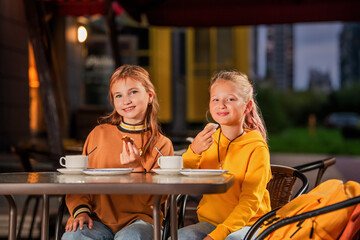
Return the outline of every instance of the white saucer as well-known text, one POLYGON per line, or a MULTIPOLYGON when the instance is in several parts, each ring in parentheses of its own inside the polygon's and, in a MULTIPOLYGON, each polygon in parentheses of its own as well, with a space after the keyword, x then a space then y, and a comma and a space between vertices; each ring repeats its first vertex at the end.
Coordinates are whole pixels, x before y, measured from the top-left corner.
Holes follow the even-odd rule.
POLYGON ((180 174, 180 170, 182 169, 176 169, 170 168, 172 169, 168 168, 170 169, 153 168, 155 169, 152 169, 155 173, 165 175, 169 175, 180 174))
POLYGON ((181 174, 189 176, 218 176, 224 174, 228 172, 228 170, 210 169, 184 169, 180 171, 181 174))
POLYGON ((100 168, 98 169, 92 168, 88 169, 84 169, 82 172, 89 175, 114 175, 127 174, 133 171, 133 168, 100 168))
POLYGON ((73 169, 69 168, 58 168, 57 171, 61 172, 59 173, 68 174, 82 174, 84 169, 76 168, 73 169))

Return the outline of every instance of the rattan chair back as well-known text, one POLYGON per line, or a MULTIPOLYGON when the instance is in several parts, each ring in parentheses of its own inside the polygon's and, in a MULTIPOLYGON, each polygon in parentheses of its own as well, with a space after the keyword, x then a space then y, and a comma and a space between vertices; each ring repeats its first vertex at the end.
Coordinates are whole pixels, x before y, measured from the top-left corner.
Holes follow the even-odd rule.
POLYGON ((271 165, 272 177, 267 186, 267 190, 269 191, 272 210, 281 207, 287 203, 292 199, 300 195, 306 191, 309 185, 309 182, 305 175, 293 168, 285 166, 277 165, 271 165), (298 191, 294 196, 293 193, 294 187, 297 179, 301 180, 302 185, 298 191))

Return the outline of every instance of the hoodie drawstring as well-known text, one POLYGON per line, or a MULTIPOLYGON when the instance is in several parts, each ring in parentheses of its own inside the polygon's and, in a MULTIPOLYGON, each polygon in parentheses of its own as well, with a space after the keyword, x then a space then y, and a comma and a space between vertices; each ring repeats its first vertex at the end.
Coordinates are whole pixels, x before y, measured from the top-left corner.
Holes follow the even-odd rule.
MULTIPOLYGON (((222 169, 222 165, 220 157, 220 148, 219 150, 221 135, 222 131, 220 127, 220 129, 217 148, 218 157, 218 161, 220 166, 220 170, 222 169)), ((240 137, 245 133, 245 130, 243 130, 243 132, 235 138, 229 142, 229 143, 226 149, 225 157, 226 157, 230 144, 235 140, 240 137)))

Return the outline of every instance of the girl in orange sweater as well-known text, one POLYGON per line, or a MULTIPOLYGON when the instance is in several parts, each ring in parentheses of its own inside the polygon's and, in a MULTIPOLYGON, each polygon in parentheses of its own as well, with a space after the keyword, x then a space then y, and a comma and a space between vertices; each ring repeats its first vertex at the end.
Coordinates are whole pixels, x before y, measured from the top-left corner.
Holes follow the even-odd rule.
MULTIPOLYGON (((96 126, 88 136, 82 153, 86 155, 97 146, 97 149, 89 156, 89 168, 132 168, 136 171, 146 172, 157 166, 158 153, 155 148, 156 146, 164 155, 173 155, 173 147, 171 141, 160 133, 157 119, 158 103, 154 87, 146 70, 138 66, 128 65, 123 65, 116 70, 110 80, 110 87, 109 91, 110 101, 114 109, 112 113, 102 119, 103 124, 96 126), (124 141, 125 136, 132 138, 130 142, 124 141)), ((85 194, 83 195, 66 195, 66 203, 71 215, 67 223, 66 231, 61 239, 153 239, 152 212, 153 198, 149 195, 95 195, 85 194)))

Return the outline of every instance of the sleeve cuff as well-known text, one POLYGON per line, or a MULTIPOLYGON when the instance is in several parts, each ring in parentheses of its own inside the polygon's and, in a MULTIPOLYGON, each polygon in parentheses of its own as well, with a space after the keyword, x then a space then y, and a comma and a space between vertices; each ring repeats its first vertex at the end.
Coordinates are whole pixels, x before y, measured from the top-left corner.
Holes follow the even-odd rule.
POLYGON ((184 168, 190 168, 195 169, 199 168, 200 160, 202 155, 195 154, 192 150, 190 146, 189 146, 186 152, 182 155, 183 157, 183 164, 184 168))
POLYGON ((91 212, 90 208, 86 205, 81 205, 77 207, 73 210, 73 216, 75 219, 77 215, 78 216, 80 213, 84 213, 84 212, 90 215, 91 213, 91 212))

